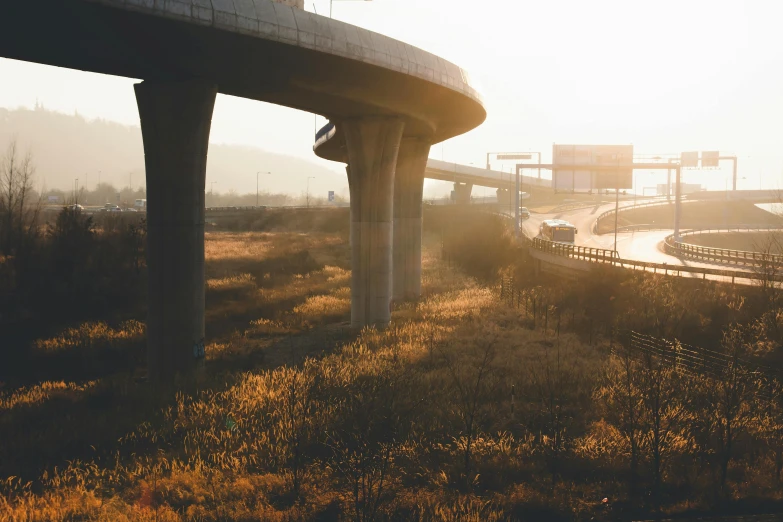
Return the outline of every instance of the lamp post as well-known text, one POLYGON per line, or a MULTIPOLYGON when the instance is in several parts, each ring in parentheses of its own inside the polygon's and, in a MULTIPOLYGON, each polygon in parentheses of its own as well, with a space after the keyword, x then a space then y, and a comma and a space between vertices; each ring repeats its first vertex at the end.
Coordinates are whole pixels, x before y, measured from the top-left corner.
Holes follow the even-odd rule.
POLYGON ((371 0, 330 0, 330 4, 329 17, 332 18, 333 2, 336 1, 373 1, 371 0))
POLYGON ((260 206, 259 205, 259 175, 260 173, 264 173, 271 176, 271 172, 267 171, 268 172, 263 172, 259 171, 258 173, 257 171, 257 181, 256 200, 256 207, 260 206))
POLYGON ((306 203, 308 210, 310 206, 309 193, 309 183, 310 179, 315 179, 315 177, 313 176, 309 176, 307 179, 306 199, 306 203))
POLYGON ((675 203, 674 242, 680 242, 680 230, 681 208, 681 171, 682 167, 681 164, 676 164, 675 171, 675 203))

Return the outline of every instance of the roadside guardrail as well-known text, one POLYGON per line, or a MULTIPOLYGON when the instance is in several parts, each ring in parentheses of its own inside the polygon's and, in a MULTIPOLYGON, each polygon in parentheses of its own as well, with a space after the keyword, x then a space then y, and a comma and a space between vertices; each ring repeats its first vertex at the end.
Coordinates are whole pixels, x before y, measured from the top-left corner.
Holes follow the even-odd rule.
POLYGON ((589 248, 557 243, 539 238, 525 240, 526 245, 534 250, 559 256, 584 260, 590 262, 608 263, 612 266, 635 270, 639 269, 665 275, 671 275, 680 276, 684 273, 700 275, 705 279, 709 276, 723 277, 731 280, 732 284, 738 279, 756 280, 762 278, 779 282, 783 281, 783 270, 779 273, 762 273, 755 271, 745 271, 726 269, 685 266, 625 259, 620 258, 618 254, 611 250, 589 248))
MULTIPOLYGON (((664 248, 668 254, 706 261, 741 265, 746 266, 765 267, 783 265, 783 255, 769 253, 707 247, 674 240, 674 234, 665 237, 664 248)), ((770 227, 747 225, 739 225, 734 227, 697 229, 681 232, 680 236, 698 235, 709 233, 715 233, 775 231, 783 232, 780 227, 770 227)))

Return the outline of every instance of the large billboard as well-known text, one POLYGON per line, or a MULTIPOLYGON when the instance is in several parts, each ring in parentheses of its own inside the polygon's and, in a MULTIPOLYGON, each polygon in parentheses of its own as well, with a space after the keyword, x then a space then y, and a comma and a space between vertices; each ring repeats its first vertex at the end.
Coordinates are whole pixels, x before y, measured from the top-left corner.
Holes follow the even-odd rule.
POLYGON ((605 189, 631 189, 633 184, 632 170, 633 156, 633 145, 555 145, 553 147, 553 188, 560 192, 586 192, 605 189))

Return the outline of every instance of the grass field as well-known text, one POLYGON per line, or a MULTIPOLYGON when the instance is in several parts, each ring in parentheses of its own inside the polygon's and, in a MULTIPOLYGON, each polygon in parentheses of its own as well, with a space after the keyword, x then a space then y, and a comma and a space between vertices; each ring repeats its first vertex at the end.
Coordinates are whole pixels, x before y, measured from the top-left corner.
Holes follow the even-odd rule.
MULTIPOLYGON (((467 259, 486 283, 479 283, 454 265, 455 246, 436 232, 425 236, 422 301, 397 305, 389 330, 350 329, 348 246, 340 234, 310 233, 215 232, 207 235, 207 358, 205 372, 177 384, 177 391, 155 389, 143 379, 144 324, 138 321, 82 324, 33 343, 48 378, 0 388, 0 518, 4 520, 166 520, 211 521, 234 520, 469 520, 620 520, 652 509, 652 498, 628 496, 627 443, 616 422, 608 385, 619 364, 601 338, 570 333, 550 305, 534 314, 500 301, 490 277, 491 266, 473 252, 467 259)), ((716 505, 709 465, 698 465, 699 440, 679 426, 668 433, 678 442, 667 447, 662 506, 667 513, 711 509, 716 505)), ((731 466, 727 496, 735 503, 755 496, 772 505, 782 497, 767 455, 731 466)), ((546 303, 547 287, 537 280, 525 297, 546 303)), ((651 481, 644 459, 638 472, 640 483, 651 481)), ((614 300, 586 285, 586 295, 614 300)), ((492 255, 490 233, 479 250, 492 255)), ((582 315, 591 322, 601 314, 588 310, 582 315)))

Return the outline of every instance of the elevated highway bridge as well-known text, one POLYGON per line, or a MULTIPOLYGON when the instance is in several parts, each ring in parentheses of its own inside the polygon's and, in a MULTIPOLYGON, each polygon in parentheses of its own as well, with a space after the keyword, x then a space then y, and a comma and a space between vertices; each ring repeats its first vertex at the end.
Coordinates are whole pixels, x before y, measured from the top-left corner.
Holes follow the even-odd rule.
POLYGON ((352 245, 351 324, 357 327, 389 324, 391 299, 416 298, 420 292, 421 201, 423 177, 430 146, 473 129, 485 120, 486 112, 481 97, 463 69, 435 55, 384 35, 270 0, 8 0, 0 5, 0 57, 144 80, 135 86, 144 146, 147 194, 149 299, 147 331, 150 378, 168 381, 201 365, 204 358, 204 277, 205 177, 212 112, 217 93, 264 101, 319 114, 336 123, 344 137, 350 184, 352 245))

